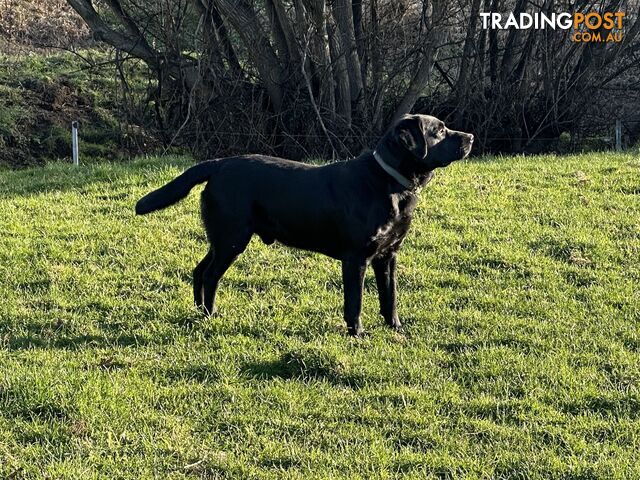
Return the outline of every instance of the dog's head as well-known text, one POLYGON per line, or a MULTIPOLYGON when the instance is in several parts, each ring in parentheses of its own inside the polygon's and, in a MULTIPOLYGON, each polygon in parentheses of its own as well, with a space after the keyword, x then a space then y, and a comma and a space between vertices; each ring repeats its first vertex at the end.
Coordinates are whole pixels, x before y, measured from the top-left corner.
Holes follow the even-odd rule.
POLYGON ((444 167, 467 156, 471 150, 474 138, 472 134, 448 129, 444 122, 435 117, 427 115, 417 114, 413 115, 407 115, 398 120, 384 136, 375 149, 385 156, 390 156, 406 166, 413 165, 416 171, 430 171, 440 167, 444 167))

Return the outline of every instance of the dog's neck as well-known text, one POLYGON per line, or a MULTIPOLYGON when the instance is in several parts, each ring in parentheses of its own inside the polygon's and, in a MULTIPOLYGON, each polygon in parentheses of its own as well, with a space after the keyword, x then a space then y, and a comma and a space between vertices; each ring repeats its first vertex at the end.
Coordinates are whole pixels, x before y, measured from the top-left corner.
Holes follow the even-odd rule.
POLYGON ((413 181, 407 178, 388 164, 377 151, 374 150, 373 155, 375 159, 383 170, 401 185, 408 189, 413 189, 414 185, 413 181))
POLYGON ((409 158, 405 152, 397 151, 384 142, 380 142, 374 151, 373 155, 376 161, 386 174, 405 189, 414 191, 425 185, 432 179, 434 174, 433 170, 420 169, 415 159, 409 158))

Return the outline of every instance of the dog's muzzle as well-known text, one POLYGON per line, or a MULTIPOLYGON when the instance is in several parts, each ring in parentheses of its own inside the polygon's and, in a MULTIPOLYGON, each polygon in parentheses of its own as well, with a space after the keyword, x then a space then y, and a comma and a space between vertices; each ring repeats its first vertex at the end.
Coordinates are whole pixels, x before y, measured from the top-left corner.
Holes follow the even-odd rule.
POLYGON ((461 149, 462 147, 463 158, 469 155, 473 146, 474 138, 473 134, 469 134, 465 133, 463 134, 462 135, 462 144, 461 149))

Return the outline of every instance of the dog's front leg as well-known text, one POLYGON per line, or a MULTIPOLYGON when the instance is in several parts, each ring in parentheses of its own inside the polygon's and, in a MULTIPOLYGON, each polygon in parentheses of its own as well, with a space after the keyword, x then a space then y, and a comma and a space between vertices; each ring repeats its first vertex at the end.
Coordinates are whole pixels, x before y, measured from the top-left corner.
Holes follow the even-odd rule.
POLYGON ((401 325, 397 312, 396 289, 396 255, 393 253, 383 257, 373 258, 372 265, 375 275, 380 305, 380 312, 388 325, 396 329, 400 329, 401 325))
POLYGON ((362 304, 362 296, 363 284, 366 267, 366 259, 361 257, 349 257, 342 260, 342 272, 344 288, 344 318, 347 325, 348 333, 353 336, 359 336, 362 332, 362 327, 360 321, 360 316, 362 304))

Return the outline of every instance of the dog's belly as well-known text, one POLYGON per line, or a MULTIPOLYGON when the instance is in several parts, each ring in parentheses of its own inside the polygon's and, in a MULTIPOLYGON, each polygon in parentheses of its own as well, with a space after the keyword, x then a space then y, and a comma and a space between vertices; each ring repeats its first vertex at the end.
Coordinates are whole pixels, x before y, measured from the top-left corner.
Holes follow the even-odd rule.
POLYGON ((277 241, 287 246, 317 252, 340 260, 347 254, 363 254, 369 258, 382 255, 398 249, 407 233, 415 200, 411 197, 400 196, 387 202, 357 203, 349 204, 325 201, 321 198, 296 198, 286 202, 274 201, 272 196, 267 200, 254 204, 252 210, 252 222, 253 232, 258 235, 266 245, 277 241))
POLYGON ((367 257, 382 256, 399 248, 408 231, 410 218, 397 218, 367 233, 362 231, 355 237, 350 236, 345 232, 330 225, 320 226, 311 222, 305 222, 283 225, 275 221, 262 221, 256 224, 255 232, 265 244, 270 245, 276 241, 286 246, 320 253, 339 260, 347 253, 357 251, 364 252, 367 257))
POLYGON ((320 253, 335 258, 340 258, 346 247, 342 233, 335 228, 330 222, 316 221, 303 218, 279 220, 262 212, 254 218, 254 231, 265 244, 269 245, 277 241, 282 244, 291 247, 320 253))
POLYGON ((270 245, 276 241, 286 246, 299 249, 320 253, 336 259, 340 259, 344 251, 343 245, 339 243, 326 242, 317 240, 312 237, 296 236, 289 234, 269 232, 261 231, 263 232, 256 232, 265 244, 270 245))

